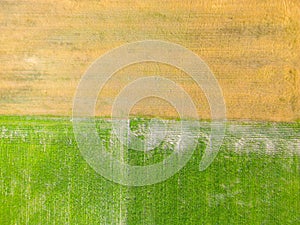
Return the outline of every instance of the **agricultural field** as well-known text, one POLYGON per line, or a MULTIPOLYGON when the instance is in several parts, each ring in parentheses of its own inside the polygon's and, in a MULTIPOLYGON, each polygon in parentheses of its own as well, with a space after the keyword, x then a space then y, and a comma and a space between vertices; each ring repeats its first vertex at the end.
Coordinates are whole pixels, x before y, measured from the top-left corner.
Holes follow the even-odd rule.
MULTIPOLYGON (((0 210, 0 225, 25 224, 179 224, 264 224, 269 225, 282 224, 300 225, 300 5, 298 0, 117 0, 0 0, 0 210), (190 159, 184 167, 168 179, 154 184, 142 186, 128 186, 119 184, 105 178, 90 166, 78 144, 74 127, 74 98, 82 77, 95 60, 114 49, 127 44, 145 40, 159 40, 180 45, 199 56, 211 70, 220 87, 226 107, 226 126, 225 137, 217 156, 206 170, 199 172, 199 164, 211 142, 210 123, 213 118, 207 96, 191 76, 179 68, 154 61, 133 64, 116 71, 99 92, 94 106, 95 126, 98 135, 112 155, 130 165, 148 166, 159 162, 173 153, 175 144, 171 138, 163 141, 152 151, 136 151, 118 142, 113 133, 111 117, 114 101, 124 89, 135 80, 151 76, 172 80, 190 96, 198 113, 200 126, 195 128, 196 146, 190 159)), ((137 102, 130 110, 130 128, 137 137, 129 145, 141 147, 148 134, 144 133, 148 128, 151 118, 158 118, 166 124, 176 124, 179 120, 179 111, 165 100, 154 96, 145 98, 137 102)), ((80 135, 88 137, 90 130, 82 130, 80 135)), ((180 99, 180 94, 170 91, 173 98, 180 99)), ((116 64, 124 59, 115 59, 116 64)))
MULTIPOLYGON (((110 50, 131 42, 146 40, 162 40, 180 44, 200 56, 213 71, 222 89, 227 109, 227 117, 231 119, 245 119, 275 121, 293 121, 300 118, 300 50, 300 6, 298 0, 216 0, 210 1, 204 0, 180 1, 182 0, 127 1, 89 0, 85 1, 71 0, 1 0, 0 5, 0 69, 0 113, 18 115, 71 115, 73 98, 79 81, 86 70, 97 58, 110 50)), ((109 116, 112 102, 119 90, 131 80, 139 76, 156 75, 170 77, 184 88, 194 100, 201 118, 211 118, 205 96, 193 83, 190 77, 173 69, 155 64, 153 65, 138 65, 121 70, 107 84, 99 96, 96 111, 96 116, 109 116)), ((168 114, 174 115, 173 111, 160 102, 144 100, 134 113, 139 115, 144 108, 148 114, 164 111, 168 114), (162 106, 151 110, 148 104, 162 106)))
MULTIPOLYGON (((123 186, 107 180, 93 170, 82 157, 75 141, 71 121, 66 117, 25 117, 1 116, 0 121, 0 158, 1 162, 0 185, 0 221, 2 225, 11 224, 298 224, 300 220, 299 212, 300 208, 300 175, 299 171, 300 149, 300 123, 278 123, 228 122, 224 143, 214 162, 204 171, 200 172, 198 166, 207 142, 207 123, 203 124, 197 148, 191 159, 184 168, 166 181, 148 186, 138 187, 123 186)), ((98 134, 109 140, 111 133, 110 120, 97 119, 97 126, 105 127, 98 134)), ((154 154, 146 156, 152 162, 167 154, 163 149, 158 149, 154 154)), ((144 163, 137 154, 128 154, 130 163, 144 163)), ((133 120, 133 127, 146 122, 144 120, 133 120)))

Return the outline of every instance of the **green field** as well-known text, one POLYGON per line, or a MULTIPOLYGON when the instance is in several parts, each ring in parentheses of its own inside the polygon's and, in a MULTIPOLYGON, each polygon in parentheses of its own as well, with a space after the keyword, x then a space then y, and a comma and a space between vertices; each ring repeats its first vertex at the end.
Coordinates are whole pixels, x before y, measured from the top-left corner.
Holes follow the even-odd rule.
MULTIPOLYGON (((199 139, 199 144, 192 158, 184 168, 171 178, 161 183, 142 187, 129 187, 119 185, 105 179, 95 172, 85 161, 81 155, 75 141, 70 118, 62 117, 25 117, 1 116, 0 121, 0 225, 13 224, 273 224, 300 224, 300 199, 299 144, 300 123, 279 123, 229 122, 224 143, 215 161, 204 172, 199 172, 198 167, 206 143, 205 139, 199 139), (257 142, 253 133, 257 134, 258 140, 269 140, 257 142), (253 138, 245 142, 247 135, 253 138), (269 136, 261 137, 264 133, 269 136)), ((132 163, 139 160, 138 156, 132 154, 127 157, 132 163)), ((101 134, 110 137, 109 125, 107 130, 100 130, 101 134)), ((104 120, 98 120, 97 124, 110 124, 104 120)), ((158 150, 152 157, 164 155, 158 150)))

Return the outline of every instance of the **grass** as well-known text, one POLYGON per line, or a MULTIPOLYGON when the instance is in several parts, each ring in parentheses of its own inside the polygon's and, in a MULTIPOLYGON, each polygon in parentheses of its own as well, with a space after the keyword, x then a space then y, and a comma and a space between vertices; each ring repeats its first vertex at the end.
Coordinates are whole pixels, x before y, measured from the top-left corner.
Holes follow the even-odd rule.
MULTIPOLYGON (((80 154, 75 141, 70 120, 65 117, 35 117, 3 116, 0 119, 0 224, 154 224, 300 224, 300 194, 299 154, 287 154, 283 148, 271 154, 266 152, 263 146, 258 149, 252 149, 250 144, 247 151, 236 152, 233 147, 237 135, 227 134, 224 144, 215 161, 203 172, 198 172, 198 166, 206 141, 200 140, 192 158, 183 169, 166 181, 149 186, 139 187, 127 187, 108 181, 95 172, 85 161, 80 154)), ((287 135, 283 135, 286 140, 293 139, 299 135, 300 123, 260 123, 253 126, 265 131, 269 129, 282 130, 287 135)), ((244 127, 253 123, 232 123, 228 125, 244 127)), ((109 137, 109 130, 102 130, 102 134, 109 137)), ((97 123, 103 124, 109 122, 99 119, 97 123)))

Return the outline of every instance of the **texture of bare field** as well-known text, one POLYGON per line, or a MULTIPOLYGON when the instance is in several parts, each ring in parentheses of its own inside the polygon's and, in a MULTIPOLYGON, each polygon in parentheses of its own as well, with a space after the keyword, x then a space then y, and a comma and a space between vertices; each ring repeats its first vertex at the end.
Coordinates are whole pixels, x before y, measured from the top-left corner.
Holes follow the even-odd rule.
MULTIPOLYGON (((253 0, 175 1, 119 1, 33 0, 2 0, 0 4, 0 26, 1 30, 0 41, 0 114, 35 115, 49 114, 54 115, 71 115, 73 98, 80 79, 89 65, 101 55, 113 48, 131 42, 149 39, 158 39, 177 43, 195 52, 208 64, 218 80, 223 91, 227 109, 227 117, 231 119, 240 119, 286 121, 292 121, 300 118, 300 4, 298 0, 267 1, 253 0)), ((133 79, 141 76, 158 75, 172 79, 181 85, 192 97, 198 107, 201 118, 209 118, 210 112, 205 96, 188 75, 168 66, 151 63, 131 66, 120 71, 110 80, 100 94, 96 108, 96 115, 110 116, 112 102, 122 88, 133 79)), ((146 99, 135 106, 132 114, 160 114, 166 116, 177 116, 176 111, 165 102, 155 99, 146 99)))

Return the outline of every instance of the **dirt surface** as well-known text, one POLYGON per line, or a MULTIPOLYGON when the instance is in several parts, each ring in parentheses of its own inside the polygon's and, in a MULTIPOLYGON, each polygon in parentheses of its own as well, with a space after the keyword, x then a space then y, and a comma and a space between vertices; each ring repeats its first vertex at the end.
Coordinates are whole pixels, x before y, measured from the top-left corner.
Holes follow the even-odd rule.
MULTIPOLYGON (((223 91, 229 119, 269 120, 278 121, 292 121, 300 119, 300 1, 274 0, 263 1, 259 0, 171 1, 121 1, 31 0, 1 0, 0 5, 0 114, 33 115, 71 115, 73 98, 80 79, 90 64, 100 56, 111 49, 130 42, 148 39, 158 39, 178 43, 198 54, 209 66, 218 80, 223 91)), ((210 112, 205 96, 189 76, 168 66, 151 63, 131 66, 120 71, 110 80, 100 94, 96 108, 96 115, 110 115, 111 107, 114 99, 125 85, 137 77, 151 75, 159 75, 172 79, 182 86, 192 97, 197 105, 201 118, 209 118, 210 112)), ((165 116, 177 116, 176 111, 166 102, 153 98, 143 100, 133 108, 132 113, 165 116)))

